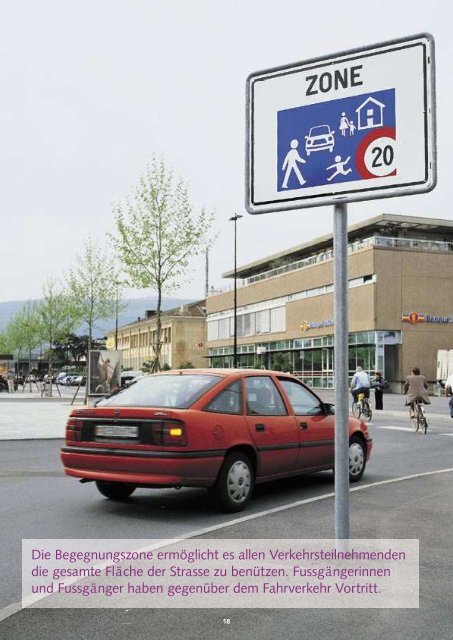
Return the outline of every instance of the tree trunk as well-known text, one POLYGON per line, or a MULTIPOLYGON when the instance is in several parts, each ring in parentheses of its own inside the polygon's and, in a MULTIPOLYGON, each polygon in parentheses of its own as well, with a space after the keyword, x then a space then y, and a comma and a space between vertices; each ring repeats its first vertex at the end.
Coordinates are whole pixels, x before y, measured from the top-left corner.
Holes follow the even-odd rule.
POLYGON ((90 352, 92 343, 92 324, 88 322, 88 341, 86 357, 86 364, 87 378, 85 388, 85 394, 84 401, 87 406, 88 403, 88 398, 90 381, 91 373, 89 363, 90 352))
POLYGON ((155 373, 159 372, 161 369, 160 363, 161 343, 161 306, 162 294, 161 287, 158 287, 157 291, 158 295, 157 297, 156 318, 156 338, 154 348, 155 354, 153 364, 152 372, 155 373))

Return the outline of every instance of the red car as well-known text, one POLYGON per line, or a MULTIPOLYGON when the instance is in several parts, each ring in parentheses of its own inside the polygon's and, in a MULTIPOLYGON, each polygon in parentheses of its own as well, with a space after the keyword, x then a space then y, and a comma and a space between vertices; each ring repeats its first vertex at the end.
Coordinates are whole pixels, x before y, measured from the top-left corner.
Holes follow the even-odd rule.
MULTIPOLYGON (((198 370, 189 369, 156 374, 139 379, 113 395, 98 401, 94 407, 73 410, 66 425, 66 443, 61 454, 66 474, 80 478, 82 482, 95 481, 99 490, 104 496, 115 499, 125 499, 138 487, 154 488, 187 486, 211 488, 223 509, 240 512, 246 505, 256 483, 321 470, 334 469, 334 413, 332 405, 324 403, 298 379, 288 374, 261 370, 214 369, 198 370)), ((373 443, 364 422, 350 418, 349 476, 351 481, 358 481, 362 477, 373 443)))

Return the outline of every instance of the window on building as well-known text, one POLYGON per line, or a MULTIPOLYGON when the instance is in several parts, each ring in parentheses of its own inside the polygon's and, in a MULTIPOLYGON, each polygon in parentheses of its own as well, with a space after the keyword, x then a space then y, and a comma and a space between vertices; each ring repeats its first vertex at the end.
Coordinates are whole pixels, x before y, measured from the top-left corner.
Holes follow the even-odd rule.
POLYGON ((223 318, 218 321, 218 339, 226 339, 230 338, 231 334, 230 327, 230 318, 223 318))
POLYGON ((208 341, 214 341, 219 339, 219 321, 215 320, 216 321, 211 321, 207 323, 207 337, 208 341))
POLYGON ((265 311, 260 311, 255 314, 256 318, 255 317, 256 327, 256 334, 267 333, 270 331, 270 310, 263 310, 265 311))
POLYGON ((271 310, 271 316, 270 320, 271 328, 271 332, 285 331, 286 327, 286 308, 282 306, 271 310))

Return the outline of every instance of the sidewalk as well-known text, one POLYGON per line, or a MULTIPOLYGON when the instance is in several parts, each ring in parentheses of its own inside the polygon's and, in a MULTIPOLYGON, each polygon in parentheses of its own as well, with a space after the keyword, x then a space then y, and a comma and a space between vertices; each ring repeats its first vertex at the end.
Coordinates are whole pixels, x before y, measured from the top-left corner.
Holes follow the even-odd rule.
POLYGON ((71 398, 55 398, 39 399, 35 396, 31 399, 21 397, 7 400, 1 399, 0 404, 0 440, 43 439, 64 438, 66 421, 72 409, 83 406, 82 401, 77 401, 71 406, 71 398))
MULTIPOLYGON (((61 398, 57 395, 51 398, 42 398, 36 393, 19 392, 15 394, 0 394, 0 440, 41 439, 64 438, 66 421, 72 409, 82 407, 84 399, 82 393, 71 406, 73 393, 61 398)), ((408 418, 408 410, 404 405, 405 400, 404 396, 395 394, 384 394, 384 411, 374 412, 374 418, 408 418)), ((431 415, 436 421, 453 427, 453 421, 449 416, 448 398, 431 397, 431 405, 427 406, 428 421, 431 415)), ((320 391, 319 396, 326 402, 334 403, 334 391, 320 391)), ((370 401, 374 409, 374 397, 370 401)))
MULTIPOLYGON (((379 415, 386 418, 397 417, 407 418, 409 413, 408 409, 405 405, 406 399, 404 395, 398 394, 384 394, 383 399, 383 405, 384 409, 375 413, 374 393, 371 391, 370 400, 371 406, 375 416, 379 415)), ((449 398, 444 397, 430 396, 431 404, 426 406, 426 413, 429 419, 430 415, 440 421, 449 423, 453 426, 453 420, 449 414, 449 398)), ((314 390, 326 402, 335 404, 335 394, 334 390, 314 390)))

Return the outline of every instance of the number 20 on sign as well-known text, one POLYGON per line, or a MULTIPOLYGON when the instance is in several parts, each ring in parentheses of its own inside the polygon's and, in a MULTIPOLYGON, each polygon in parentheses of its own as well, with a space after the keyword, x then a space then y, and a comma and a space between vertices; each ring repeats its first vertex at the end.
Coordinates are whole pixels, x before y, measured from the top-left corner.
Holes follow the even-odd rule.
POLYGON ((421 35, 345 52, 296 64, 251 74, 247 80, 247 137, 246 209, 251 213, 297 208, 426 192, 434 188, 436 181, 434 71, 434 43, 430 34, 421 35))

